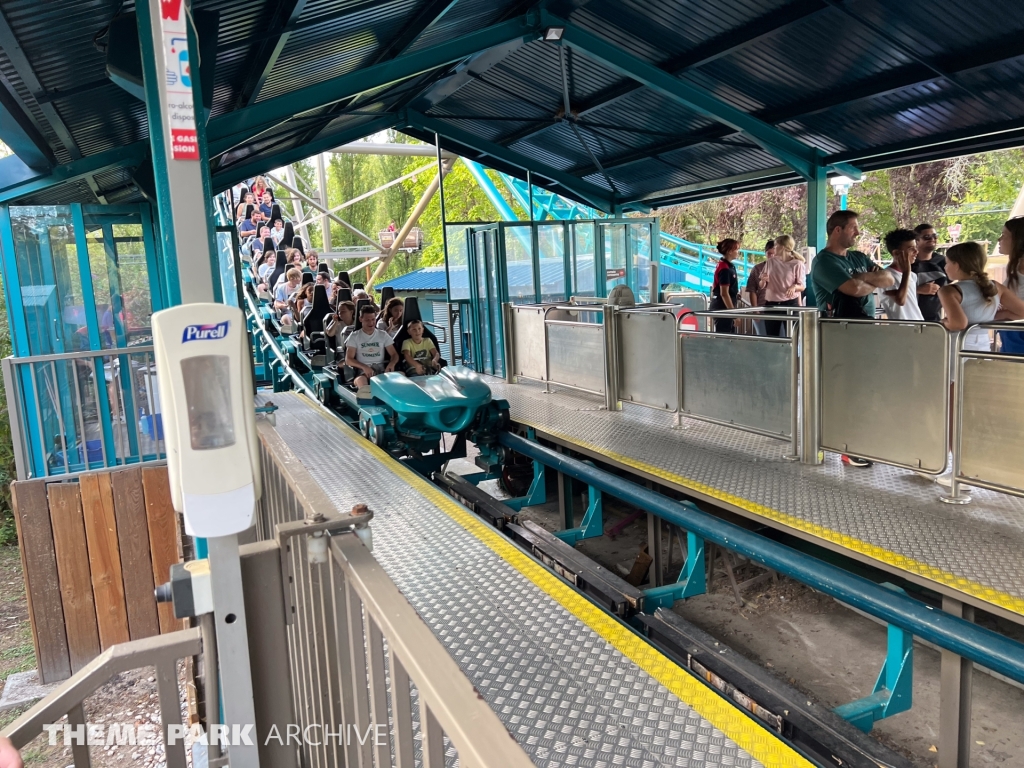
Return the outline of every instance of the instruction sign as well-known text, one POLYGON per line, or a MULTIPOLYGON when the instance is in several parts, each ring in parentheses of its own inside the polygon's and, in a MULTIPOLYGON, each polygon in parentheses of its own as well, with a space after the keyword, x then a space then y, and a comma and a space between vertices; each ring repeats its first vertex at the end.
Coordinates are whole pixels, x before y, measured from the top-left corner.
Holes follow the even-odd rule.
POLYGON ((167 125, 173 160, 200 160, 195 119, 187 33, 188 18, 184 0, 161 0, 161 28, 163 36, 166 76, 166 101, 167 125))

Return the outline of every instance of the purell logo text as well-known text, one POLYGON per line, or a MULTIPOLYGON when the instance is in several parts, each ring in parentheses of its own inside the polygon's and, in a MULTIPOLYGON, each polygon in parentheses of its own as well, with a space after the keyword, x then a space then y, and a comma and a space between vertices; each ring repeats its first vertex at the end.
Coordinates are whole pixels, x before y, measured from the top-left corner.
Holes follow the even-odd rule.
POLYGON ((190 325, 185 327, 182 339, 182 343, 200 340, 217 340, 225 338, 227 334, 229 326, 229 321, 225 321, 217 324, 203 325, 190 325))

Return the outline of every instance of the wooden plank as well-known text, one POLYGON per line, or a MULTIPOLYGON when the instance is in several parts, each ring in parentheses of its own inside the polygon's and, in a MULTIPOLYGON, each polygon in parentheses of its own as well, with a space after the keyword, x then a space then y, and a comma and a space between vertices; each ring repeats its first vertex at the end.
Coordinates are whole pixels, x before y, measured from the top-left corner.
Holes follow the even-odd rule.
POLYGON ((71 668, 75 673, 101 653, 85 528, 78 483, 50 483, 47 489, 54 542, 71 668))
POLYGON ((154 593, 154 585, 141 469, 137 467, 110 473, 128 619, 131 639, 136 640, 160 634, 154 593))
MULTIPOLYGON (((154 581, 157 585, 169 581, 171 566, 181 561, 180 548, 180 536, 177 521, 177 514, 173 508, 170 494, 168 470, 164 467, 142 469, 142 480, 146 506, 154 581)), ((183 628, 181 620, 175 619, 172 605, 168 603, 158 604, 158 613, 161 633, 176 631, 183 628)))
POLYGON ((51 683, 67 679, 71 674, 71 670, 55 554, 45 484, 43 480, 12 482, 11 489, 31 627, 39 675, 42 682, 51 683))
POLYGON ((101 648, 105 650, 115 644, 128 642, 130 638, 111 483, 109 472, 84 474, 80 476, 80 489, 99 634, 101 648))

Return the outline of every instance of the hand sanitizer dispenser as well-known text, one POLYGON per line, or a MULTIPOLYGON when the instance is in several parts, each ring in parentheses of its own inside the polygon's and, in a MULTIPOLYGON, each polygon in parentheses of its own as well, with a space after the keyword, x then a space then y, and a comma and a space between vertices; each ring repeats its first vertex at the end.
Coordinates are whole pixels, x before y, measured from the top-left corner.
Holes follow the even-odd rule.
POLYGON ((255 504, 261 494, 260 468, 247 334, 243 313, 236 308, 210 302, 178 306, 157 312, 152 317, 157 374, 163 400, 163 422, 173 507, 183 514, 188 535, 210 538, 237 534, 252 526, 255 504))

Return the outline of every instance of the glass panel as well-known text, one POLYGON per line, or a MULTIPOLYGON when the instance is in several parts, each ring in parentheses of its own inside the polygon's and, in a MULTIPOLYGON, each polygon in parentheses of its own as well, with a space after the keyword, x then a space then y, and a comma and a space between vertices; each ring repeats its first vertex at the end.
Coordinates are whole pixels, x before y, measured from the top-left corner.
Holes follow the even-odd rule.
POLYGON ((606 293, 611 291, 615 286, 628 283, 626 275, 627 265, 626 224, 603 224, 602 229, 604 244, 604 250, 606 274, 606 293))
POLYGON ((640 223, 630 224, 631 267, 633 275, 633 284, 637 303, 649 303, 651 299, 651 292, 650 279, 652 228, 651 223, 640 223))
POLYGON ((125 329, 124 333, 129 344, 150 335, 150 321, 152 310, 147 262, 141 224, 112 224, 111 228, 116 256, 115 260, 121 291, 125 329))
POLYGON ((530 224, 520 226, 505 226, 504 233, 506 272, 509 301, 515 304, 536 302, 536 293, 533 266, 533 249, 530 224))
POLYGON ((541 302, 567 301, 565 281, 565 241, 564 236, 565 224, 537 224, 538 242, 540 258, 541 302))
POLYGON ((468 246, 466 238, 466 230, 473 224, 448 224, 446 229, 448 248, 448 263, 449 301, 470 300, 470 290, 468 268, 468 246))
POLYGON ((133 213, 106 214, 98 212, 87 212, 84 216, 86 239, 94 296, 96 321, 99 329, 101 349, 120 348, 150 341, 151 335, 151 318, 153 311, 152 289, 159 284, 157 276, 149 273, 158 261, 146 252, 146 242, 140 215, 133 213))
POLYGON ((217 231, 216 235, 222 284, 223 297, 224 303, 230 306, 238 307, 238 291, 236 283, 235 263, 233 255, 234 249, 232 231, 217 231))
POLYGON ((572 294, 578 296, 596 296, 595 265, 595 237, 596 225, 592 222, 574 224, 573 229, 573 254, 572 277, 573 281, 572 294))
MULTIPOLYGON (((74 351, 88 346, 88 338, 71 214, 69 207, 19 207, 10 209, 18 275, 21 286, 20 309, 24 314, 28 335, 29 355, 40 355, 74 351)), ((16 304, 12 304, 11 311, 18 311, 16 304)))

